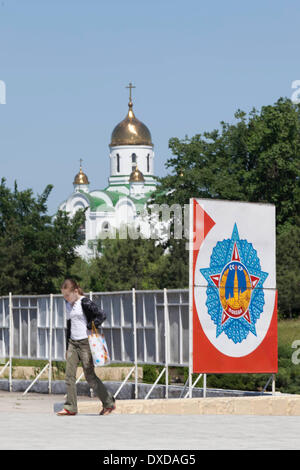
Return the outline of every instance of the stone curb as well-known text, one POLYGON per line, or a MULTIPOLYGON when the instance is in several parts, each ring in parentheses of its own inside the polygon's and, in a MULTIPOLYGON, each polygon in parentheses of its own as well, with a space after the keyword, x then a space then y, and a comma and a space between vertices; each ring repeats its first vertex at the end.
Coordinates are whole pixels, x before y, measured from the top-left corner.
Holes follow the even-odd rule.
MULTIPOLYGON (((177 399, 158 399, 136 400, 117 400, 117 407, 113 414, 158 414, 181 415, 253 415, 276 416, 300 416, 300 395, 291 397, 292 396, 257 397, 234 397, 177 399)), ((97 414, 101 411, 102 405, 100 401, 92 400, 88 401, 78 401, 78 412, 81 414, 97 414)))

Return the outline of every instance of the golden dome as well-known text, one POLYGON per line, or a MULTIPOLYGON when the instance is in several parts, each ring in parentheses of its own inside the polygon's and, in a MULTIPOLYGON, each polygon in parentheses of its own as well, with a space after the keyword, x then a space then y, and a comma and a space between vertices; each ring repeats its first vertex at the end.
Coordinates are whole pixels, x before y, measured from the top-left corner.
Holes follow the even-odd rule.
POLYGON ((129 145, 142 145, 153 146, 151 139, 151 134, 147 126, 137 119, 134 114, 132 109, 133 105, 132 101, 130 100, 128 105, 129 107, 128 113, 125 119, 118 124, 114 129, 112 133, 110 146, 129 145))
POLYGON ((143 173, 136 167, 135 168, 130 175, 129 181, 130 183, 134 182, 134 183, 138 182, 142 182, 146 181, 144 179, 143 173))
POLYGON ((73 184, 76 185, 88 185, 89 183, 88 178, 82 170, 82 168, 80 165, 80 169, 79 173, 75 176, 73 184))

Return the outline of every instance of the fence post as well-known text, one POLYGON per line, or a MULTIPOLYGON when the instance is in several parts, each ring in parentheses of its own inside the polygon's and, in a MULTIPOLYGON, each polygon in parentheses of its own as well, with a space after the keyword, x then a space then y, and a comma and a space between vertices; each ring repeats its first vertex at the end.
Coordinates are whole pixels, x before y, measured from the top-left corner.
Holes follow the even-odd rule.
POLYGON ((53 294, 50 294, 50 302, 49 321, 49 362, 48 381, 48 389, 49 395, 52 391, 52 344, 53 324, 53 294))
MULTIPOLYGON (((94 392, 92 388, 90 388, 90 394, 91 398, 94 398, 94 392)), ((91 290, 89 293, 89 298, 92 302, 93 298, 93 294, 91 290)), ((78 383, 79 381, 84 374, 85 373, 82 373, 78 380, 78 383)))
POLYGON ((164 288, 164 313, 165 333, 165 354, 166 374, 165 376, 166 380, 166 397, 168 400, 168 386, 169 376, 168 372, 169 354, 169 322, 168 307, 167 290, 168 289, 164 288))
POLYGON ((12 294, 10 291, 9 296, 9 390, 11 393, 12 389, 12 366, 13 346, 13 320, 12 301, 12 294))
POLYGON ((135 374, 135 399, 139 398, 138 397, 138 377, 137 356, 137 341, 136 320, 136 297, 135 288, 132 288, 132 296, 133 316, 133 327, 134 347, 134 354, 135 374))

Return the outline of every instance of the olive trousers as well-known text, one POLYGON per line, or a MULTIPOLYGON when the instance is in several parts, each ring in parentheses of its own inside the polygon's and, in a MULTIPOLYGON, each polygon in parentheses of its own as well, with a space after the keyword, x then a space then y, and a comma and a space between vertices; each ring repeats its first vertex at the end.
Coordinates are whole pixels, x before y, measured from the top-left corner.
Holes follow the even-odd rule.
POLYGON ((79 362, 81 361, 86 381, 93 390, 96 396, 102 401, 103 407, 112 407, 115 401, 114 397, 109 393, 105 386, 95 373, 93 361, 89 345, 88 338, 80 340, 75 340, 69 339, 66 362, 65 382, 67 387, 67 395, 64 408, 71 412, 78 413, 77 404, 76 381, 76 373, 79 362))

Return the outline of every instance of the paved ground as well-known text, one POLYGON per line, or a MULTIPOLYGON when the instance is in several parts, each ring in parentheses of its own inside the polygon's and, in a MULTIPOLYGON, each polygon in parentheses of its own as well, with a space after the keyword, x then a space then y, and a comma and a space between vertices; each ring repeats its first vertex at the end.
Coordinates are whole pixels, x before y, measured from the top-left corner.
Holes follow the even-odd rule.
MULTIPOLYGON (((72 417, 57 417, 53 411, 54 403, 63 402, 63 396, 57 395, 28 394, 24 397, 19 393, 11 393, 0 391, 0 449, 85 449, 103 449, 107 450, 122 449, 148 450, 159 449, 177 450, 200 449, 300 449, 299 431, 300 427, 300 416, 239 416, 217 415, 192 415, 188 416, 170 415, 134 415, 114 414, 104 417, 93 415, 79 415, 72 417)), ((88 397, 79 397, 79 400, 88 401, 88 397)))

